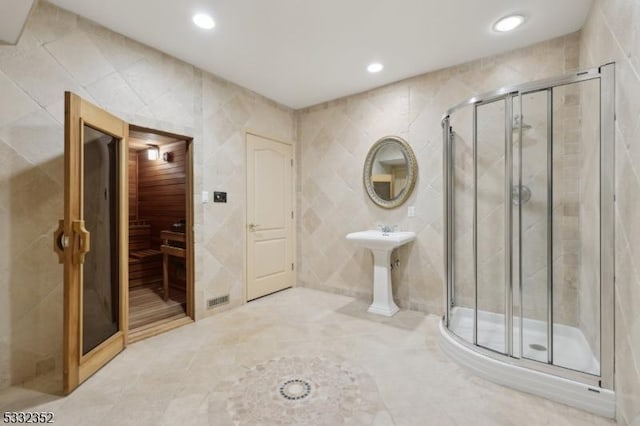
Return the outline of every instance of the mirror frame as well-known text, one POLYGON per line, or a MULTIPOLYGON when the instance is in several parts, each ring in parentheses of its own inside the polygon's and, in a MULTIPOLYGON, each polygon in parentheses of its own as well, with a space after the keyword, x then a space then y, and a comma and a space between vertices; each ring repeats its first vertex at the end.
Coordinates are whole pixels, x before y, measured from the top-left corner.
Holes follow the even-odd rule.
POLYGON ((417 178, 417 161, 414 153, 410 145, 402 138, 395 136, 385 136, 376 141, 370 149, 366 157, 363 169, 363 180, 364 186, 369 197, 376 205, 388 209, 396 208, 403 204, 411 194, 415 185, 417 178), (371 178, 371 174, 376 154, 384 147, 390 145, 398 146, 402 152, 407 161, 407 183, 400 193, 391 200, 386 200, 381 197, 375 192, 371 178))

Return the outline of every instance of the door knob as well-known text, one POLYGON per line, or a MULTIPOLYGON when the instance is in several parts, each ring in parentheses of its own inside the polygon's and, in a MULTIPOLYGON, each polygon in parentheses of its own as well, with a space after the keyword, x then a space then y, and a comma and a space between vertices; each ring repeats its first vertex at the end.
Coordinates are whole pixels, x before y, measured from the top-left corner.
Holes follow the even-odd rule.
POLYGON ((260 225, 251 223, 247 225, 249 226, 248 227, 251 232, 255 232, 257 227, 260 225))
POLYGON ((69 245, 69 238, 64 235, 64 220, 59 220, 59 224, 58 227, 54 233, 54 241, 53 248, 54 246, 54 251, 57 255, 60 263, 64 263, 65 254, 64 251, 69 245))

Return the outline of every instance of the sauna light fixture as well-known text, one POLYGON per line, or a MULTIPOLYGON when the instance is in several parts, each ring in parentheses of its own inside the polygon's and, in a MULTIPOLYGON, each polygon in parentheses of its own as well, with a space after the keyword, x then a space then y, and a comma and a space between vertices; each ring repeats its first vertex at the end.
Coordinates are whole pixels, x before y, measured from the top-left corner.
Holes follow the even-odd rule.
POLYGON ((172 162, 173 158, 173 154, 170 152, 164 152, 162 156, 163 161, 166 162, 172 162))
POLYGON ((148 146, 147 153, 147 158, 152 161, 154 160, 158 160, 159 158, 159 147, 156 145, 146 145, 148 146))
POLYGON ((215 23, 212 17, 206 14, 202 13, 195 14, 192 19, 195 25, 203 29, 208 29, 206 30, 212 29, 215 25, 215 23))
POLYGON ((500 19, 493 25, 493 29, 498 32, 506 32, 511 31, 520 26, 525 20, 524 16, 520 15, 510 15, 500 19))

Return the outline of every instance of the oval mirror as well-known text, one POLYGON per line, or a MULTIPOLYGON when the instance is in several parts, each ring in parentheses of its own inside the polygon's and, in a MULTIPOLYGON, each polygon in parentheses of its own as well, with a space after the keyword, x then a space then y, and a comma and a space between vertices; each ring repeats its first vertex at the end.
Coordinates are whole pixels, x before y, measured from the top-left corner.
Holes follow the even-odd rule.
POLYGON ((414 154, 409 144, 401 138, 394 136, 387 136, 377 141, 368 152, 365 162, 363 174, 364 185, 369 196, 373 202, 384 208, 394 208, 403 204, 412 192, 417 176, 417 162, 414 154))

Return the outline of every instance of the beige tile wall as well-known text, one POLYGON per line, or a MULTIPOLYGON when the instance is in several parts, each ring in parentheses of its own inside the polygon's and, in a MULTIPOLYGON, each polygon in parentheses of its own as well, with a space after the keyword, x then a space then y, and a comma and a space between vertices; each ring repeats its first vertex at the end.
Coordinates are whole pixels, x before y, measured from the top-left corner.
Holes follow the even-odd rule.
POLYGON ((132 123, 194 137, 195 162, 196 290, 196 316, 200 318, 214 312, 205 310, 205 299, 230 293, 232 307, 243 302, 243 259, 242 236, 244 232, 244 129, 250 129, 269 136, 290 141, 295 141, 294 113, 287 108, 42 1, 33 12, 17 46, 0 46, 0 236, 0 388, 27 379, 37 373, 60 368, 62 337, 62 271, 52 251, 52 232, 63 212, 63 92, 70 90, 132 123), (228 204, 202 204, 198 202, 201 190, 227 190, 228 204))
MULTIPOLYGON (((242 242, 237 236, 243 234, 243 129, 248 128, 280 139, 295 140, 297 129, 301 144, 297 154, 301 170, 298 181, 299 281, 304 285, 370 298, 371 255, 344 242, 346 232, 373 227, 377 223, 392 223, 419 233, 418 241, 396 253, 401 262, 394 274, 396 296, 401 306, 433 312, 442 311, 441 116, 445 109, 471 95, 505 85, 556 75, 576 67, 578 34, 411 79, 366 93, 299 111, 297 125, 293 112, 253 93, 43 2, 33 13, 18 46, 0 46, 0 231, 0 388, 60 366, 62 309, 61 269, 51 251, 51 233, 62 212, 63 90, 71 90, 133 123, 194 136, 196 199, 201 190, 229 190, 229 204, 196 205, 196 316, 205 316, 204 299, 230 292, 233 306, 242 302, 242 242), (361 184, 361 167, 369 146, 387 133, 406 137, 418 156, 420 175, 414 194, 403 208, 391 211, 380 210, 368 200, 361 184), (407 205, 416 205, 416 218, 406 218, 407 205)), ((618 60, 617 184, 618 188, 617 222, 616 375, 621 422, 637 423, 640 410, 640 315, 635 307, 640 304, 640 223, 636 219, 640 176, 639 119, 640 111, 640 4, 631 0, 601 0, 596 3, 581 37, 581 67, 618 60)))
POLYGON ((616 285, 615 334, 616 338, 615 351, 616 372, 615 381, 617 396, 617 418, 620 424, 640 425, 640 308, 640 215, 640 142, 640 61, 640 2, 632 0, 596 0, 582 33, 581 42, 581 65, 591 66, 611 61, 616 61, 616 138, 615 157, 616 167, 616 244, 615 261, 616 285))
POLYGON ((394 256, 400 260, 400 267, 393 272, 395 300, 402 307, 437 313, 442 313, 442 142, 441 117, 448 108, 473 95, 505 86, 562 74, 578 65, 578 34, 573 34, 516 51, 413 78, 368 92, 312 107, 298 112, 301 172, 300 179, 299 206, 302 219, 299 230, 300 257, 299 284, 366 298, 371 297, 372 257, 366 250, 355 248, 344 240, 345 233, 372 228, 379 223, 397 224, 401 229, 414 231, 419 235, 415 242, 396 251, 394 256), (419 175, 415 190, 405 205, 393 210, 384 210, 374 205, 368 198, 362 184, 362 166, 369 147, 379 138, 392 133, 405 138, 413 148, 418 159, 419 175), (407 206, 416 206, 416 218, 407 218, 407 206))

